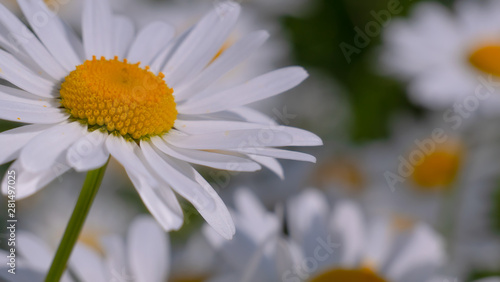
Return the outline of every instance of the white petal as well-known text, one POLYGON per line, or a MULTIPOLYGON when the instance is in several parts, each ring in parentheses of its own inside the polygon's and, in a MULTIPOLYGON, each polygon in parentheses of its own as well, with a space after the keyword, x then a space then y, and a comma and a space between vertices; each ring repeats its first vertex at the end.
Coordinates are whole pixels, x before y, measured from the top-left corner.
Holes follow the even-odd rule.
POLYGON ((113 20, 113 24, 114 28, 112 46, 113 54, 117 56, 121 59, 125 58, 126 55, 129 49, 130 45, 133 40, 135 32, 135 28, 133 22, 129 18, 122 16, 115 16, 113 20))
POLYGON ((264 31, 258 31, 250 34, 236 43, 226 50, 212 63, 197 76, 191 83, 183 85, 176 90, 176 99, 184 100, 204 90, 209 86, 246 59, 265 43, 265 41, 269 38, 269 34, 264 31))
MULTIPOLYGON (((57 81, 62 79, 68 74, 57 61, 50 54, 30 30, 14 15, 2 5, 0 5, 0 25, 5 27, 7 35, 9 33, 9 39, 15 42, 15 45, 25 52, 35 63, 49 75, 57 81)), ((3 57, 0 61, 3 61, 3 57)), ((0 68, 4 68, 1 65, 0 68)))
POLYGON ((273 71, 253 79, 243 84, 221 92, 213 93, 203 93, 204 95, 195 97, 178 106, 178 111, 183 114, 204 114, 217 112, 241 106, 268 98, 280 94, 293 88, 299 84, 309 76, 303 68, 297 67, 289 67, 273 71))
POLYGON ((316 158, 311 155, 299 152, 292 151, 272 148, 240 148, 233 150, 228 150, 235 152, 243 154, 249 154, 274 158, 291 160, 311 162, 314 163, 316 162, 316 158))
POLYGON ((13 56, 9 54, 2 50, 0 50, 0 77, 6 80, 22 89, 39 96, 44 97, 50 98, 54 98, 55 84, 39 76, 34 73, 21 63, 13 56))
POLYGON ((205 67, 207 66, 220 48, 232 30, 240 13, 240 5, 233 3, 229 3, 222 9, 214 9, 204 17, 198 23, 190 32, 182 43, 178 47, 172 57, 167 63, 163 70, 168 85, 174 89, 184 81, 189 81, 205 67))
POLYGON ((407 273, 420 267, 428 265, 429 266, 438 267, 444 264, 446 255, 445 252, 444 243, 437 233, 429 226, 422 224, 416 226, 410 239, 394 260, 387 272, 387 277, 395 281, 399 281, 407 273))
POLYGON ((147 66, 151 64, 153 60, 168 44, 172 39, 175 33, 174 27, 162 22, 153 22, 144 27, 138 34, 132 44, 128 53, 127 58, 131 63, 141 62, 142 66, 147 66))
POLYGON ((96 130, 91 133, 85 135, 77 141, 68 149, 67 158, 68 163, 76 170, 81 172, 96 169, 102 167, 107 161, 109 157, 109 153, 105 145, 105 141, 108 135, 97 130, 96 130))
POLYGON ((198 150, 192 150, 177 148, 168 144, 162 139, 158 137, 151 138, 151 142, 160 150, 166 154, 178 159, 192 163, 206 166, 218 169, 236 171, 255 171, 261 168, 258 164, 248 159, 236 156, 227 155, 227 154, 216 153, 198 150))
POLYGON ((275 131, 268 129, 254 129, 252 130, 240 130, 193 135, 188 135, 172 130, 167 135, 163 137, 168 143, 180 148, 205 150, 218 149, 235 149, 248 147, 252 148, 257 147, 264 147, 268 146, 273 147, 293 145, 291 135, 281 131, 275 131))
POLYGON ((164 181, 170 184, 174 190, 193 204, 193 205, 211 226, 223 237, 229 239, 234 235, 234 225, 231 217, 225 205, 213 188, 192 167, 185 163, 171 158, 165 155, 158 154, 148 142, 141 142, 141 147, 143 150, 144 154, 151 166, 164 181))
POLYGON ((111 8, 108 0, 89 0, 84 2, 83 13, 83 19, 82 30, 84 47, 87 59, 90 60, 95 56, 99 59, 102 55, 108 59, 111 59, 115 56, 112 54, 113 24, 113 20, 111 8))
POLYGON ((128 272, 125 243, 121 237, 117 235, 110 235, 103 237, 100 241, 101 245, 103 248, 106 255, 105 261, 106 265, 107 275, 107 281, 112 281, 112 279, 129 277, 132 275, 128 272))
POLYGON ((39 271, 45 273, 49 269, 53 256, 53 252, 49 246, 42 240, 32 234, 25 232, 19 232, 17 239, 17 250, 23 258, 28 265, 34 270, 39 271))
POLYGON ((383 265, 391 251, 391 246, 395 239, 392 235, 391 228, 388 221, 387 217, 382 217, 380 218, 372 218, 369 223, 370 224, 368 229, 366 238, 367 242, 366 243, 363 257, 376 269, 380 269, 383 265))
POLYGON ((111 155, 119 161, 123 165, 135 187, 142 199, 144 203, 151 213, 159 222, 166 231, 176 230, 182 226, 183 220, 182 210, 178 202, 170 188, 165 185, 162 188, 159 183, 144 164, 139 147, 135 143, 127 142, 122 137, 109 136, 106 142, 106 146, 111 155))
MULTIPOLYGON (((46 4, 37 0, 19 0, 18 3, 31 26, 41 41, 52 55, 68 72, 74 70, 76 66, 81 64, 83 59, 82 54, 78 54, 73 47, 72 43, 69 39, 70 36, 76 37, 71 29, 55 14, 48 8, 46 4)), ((81 45, 79 49, 81 50, 81 45)))
POLYGON ((128 259, 134 281, 141 282, 161 282, 166 281, 169 273, 170 259, 169 260, 170 250, 169 243, 167 240, 167 235, 157 224, 152 218, 145 216, 134 220, 129 228, 127 241, 128 259))
POLYGON ((32 103, 27 103, 13 102, 4 100, 0 100, 0 119, 8 120, 16 122, 30 123, 43 124, 51 124, 58 123, 64 121, 68 119, 68 114, 65 113, 64 110, 55 108, 51 106, 47 102, 47 107, 40 105, 35 105, 32 103))
POLYGON ((274 173, 281 179, 284 179, 284 172, 283 168, 279 162, 276 159, 268 157, 263 156, 249 155, 250 158, 261 164, 269 169, 274 173))
POLYGON ((261 135, 266 133, 267 130, 271 130, 274 132, 280 131, 290 135, 293 140, 288 146, 311 146, 322 145, 322 141, 318 136, 308 131, 296 128, 276 125, 266 125, 255 123, 232 121, 210 120, 198 120, 192 121, 176 120, 174 127, 180 131, 192 134, 199 134, 219 132, 226 132, 234 130, 248 130, 257 129, 262 130, 261 135))
MULTIPOLYGON (((315 257, 314 251, 318 245, 322 245, 319 240, 326 241, 332 241, 333 239, 327 227, 329 212, 329 206, 327 201, 325 195, 316 190, 308 189, 297 196, 289 200, 287 206, 287 220, 291 238, 301 247, 305 257, 315 257)), ((323 263, 333 262, 336 258, 338 250, 335 247, 334 250, 325 250, 330 254, 329 258, 324 260, 323 263)))
POLYGON ((28 125, 5 131, 0 134, 0 147, 3 148, 0 152, 0 163, 4 163, 9 162, 17 158, 22 148, 33 138, 42 132, 46 130, 52 126, 48 125, 28 125))
POLYGON ((341 260, 343 265, 352 266, 357 262, 365 248, 365 230, 363 217, 360 208, 353 203, 346 201, 337 204, 332 214, 331 225, 334 231, 340 233, 342 240, 342 256, 341 260))
POLYGON ((22 150, 19 159, 25 169, 34 172, 40 172, 51 168, 51 166, 55 163, 57 158, 64 152, 77 140, 82 137, 85 131, 84 127, 77 122, 70 123, 66 123, 57 125, 40 134, 31 140, 22 150))
MULTIPOLYGON (((261 229, 261 226, 258 226, 258 221, 267 222, 263 219, 270 214, 256 196, 256 195, 246 188, 236 189, 234 196, 234 200, 235 206, 239 214, 237 214, 247 221, 254 221, 254 224, 257 224, 256 228, 261 229)), ((273 213, 272 215, 274 218, 275 216, 273 213)), ((267 227, 262 226, 263 229, 267 227)))
POLYGON ((33 94, 20 89, 3 85, 0 85, 0 100, 5 101, 16 102, 41 106, 57 108, 60 106, 60 102, 56 99, 48 98, 42 98, 33 94))
POLYGON ((73 250, 68 263, 76 277, 83 282, 106 282, 106 274, 103 261, 99 255, 91 249, 82 244, 77 244, 73 250))
MULTIPOLYGON (((65 162, 65 158, 60 157, 54 162, 50 168, 36 173, 26 170, 21 164, 19 160, 15 161, 9 168, 8 171, 15 171, 16 177, 16 198, 20 200, 32 195, 49 183, 63 174, 72 168, 65 162)), ((2 184, 2 194, 8 194, 8 188, 7 184, 8 174, 5 174, 2 184)))
POLYGON ((267 125, 271 126, 273 125, 277 125, 277 123, 275 119, 273 119, 266 115, 256 110, 249 107, 240 107, 236 108, 230 109, 227 111, 238 115, 246 121, 253 123, 258 123, 267 125))

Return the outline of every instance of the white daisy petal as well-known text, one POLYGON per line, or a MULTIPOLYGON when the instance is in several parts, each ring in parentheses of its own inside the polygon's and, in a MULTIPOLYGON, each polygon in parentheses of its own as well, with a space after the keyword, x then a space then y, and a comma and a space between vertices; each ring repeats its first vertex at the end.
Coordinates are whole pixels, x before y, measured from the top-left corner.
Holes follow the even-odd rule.
MULTIPOLYGON (((8 171, 15 171, 16 177, 16 198, 20 200, 32 195, 49 183, 63 174, 72 168, 66 163, 64 158, 60 158, 55 161, 50 168, 36 173, 30 171, 25 169, 21 164, 19 160, 15 161, 9 168, 8 171)), ((8 191, 8 187, 7 183, 8 175, 7 173, 2 184, 2 193, 7 195, 8 191)))
POLYGON ((262 156, 253 155, 249 155, 250 158, 261 164, 269 169, 279 177, 280 179, 284 179, 284 171, 282 166, 276 159, 268 157, 262 156))
POLYGON ((34 73, 20 62, 12 55, 0 50, 0 77, 21 88, 29 92, 42 97, 54 98, 54 94, 55 84, 39 76, 34 73))
POLYGON ((265 130, 260 130, 254 129, 252 130, 241 130, 194 135, 187 135, 171 130, 168 134, 163 137, 165 141, 179 148, 207 150, 218 149, 222 150, 227 149, 235 149, 249 147, 262 147, 287 146, 292 144, 292 137, 287 133, 280 131, 274 131, 269 129, 265 130))
POLYGON ((22 150, 19 159, 24 168, 33 172, 40 172, 49 169, 60 155, 68 149, 73 143, 84 135, 85 129, 77 122, 70 123, 65 123, 57 125, 34 137, 22 150))
POLYGON ((175 191, 192 203, 209 224, 223 237, 229 239, 234 235, 234 225, 228 210, 223 202, 218 195, 208 183, 190 166, 183 162, 177 161, 165 155, 161 155, 147 142, 141 142, 141 147, 148 161, 156 172, 163 180, 171 185, 175 191))
POLYGON ((95 252, 91 249, 82 244, 77 244, 73 250, 68 263, 72 271, 79 280, 86 282, 104 282, 108 281, 106 278, 106 272, 104 266, 105 265, 102 260, 98 253, 95 252))
POLYGON ((109 235, 104 237, 100 241, 101 245, 103 248, 106 255, 105 262, 106 266, 106 270, 108 270, 107 277, 107 281, 110 281, 118 275, 126 275, 127 278, 131 273, 127 273, 127 264, 125 243, 121 237, 117 235, 109 235))
POLYGON ((245 105, 271 97, 280 94, 293 88, 298 85, 308 77, 307 71, 300 67, 288 67, 268 73, 253 79, 243 84, 221 92, 213 93, 204 93, 204 95, 187 101, 186 103, 178 105, 177 110, 183 114, 204 114, 217 112, 236 107, 245 105))
POLYGON ((308 131, 296 128, 276 125, 266 125, 254 123, 230 121, 219 121, 221 120, 213 121, 209 120, 199 121, 194 121, 176 120, 174 127, 180 131, 192 134, 203 134, 219 132, 225 132, 237 130, 250 130, 257 129, 262 130, 261 135, 264 134, 269 133, 268 130, 275 132, 281 131, 282 132, 290 135, 293 140, 286 146, 310 146, 323 145, 320 137, 308 131))
POLYGON ((407 273, 413 270, 420 269, 417 267, 427 266, 438 267, 444 264, 446 255, 443 241, 428 225, 421 224, 416 226, 409 241, 396 257, 387 272, 387 277, 395 281, 399 281, 407 273))
POLYGON ((113 24, 113 20, 111 8, 108 0, 89 0, 84 2, 83 13, 83 21, 82 28, 83 40, 86 57, 89 61, 95 56, 99 58, 103 56, 110 60, 115 56, 112 54, 113 24))
POLYGON ((162 282, 167 280, 170 262, 169 256, 170 252, 169 243, 167 240, 167 235, 157 224, 152 218, 145 216, 134 220, 129 228, 127 241, 128 259, 134 281, 139 282, 162 282))
POLYGON ((197 76, 191 83, 183 85, 176 90, 176 99, 183 100, 190 98, 195 94, 202 91, 232 69, 249 57, 254 52, 263 45, 265 41, 269 38, 269 34, 264 31, 259 31, 250 34, 236 43, 226 50, 212 63, 197 76))
MULTIPOLYGON (((17 46, 24 52, 42 69, 49 75, 57 81, 62 79, 66 76, 66 71, 62 67, 52 56, 29 29, 14 15, 0 3, 0 26, 4 27, 11 40, 15 41, 17 46)), ((0 63, 5 59, 1 58, 0 63)), ((1 65, 0 68, 4 69, 1 65)))
POLYGON ((129 18, 122 16, 115 16, 113 19, 113 24, 114 28, 112 46, 113 54, 121 58, 125 58, 126 55, 129 49, 129 47, 134 38, 135 30, 134 24, 129 18))
POLYGON ((277 125, 277 123, 275 119, 273 119, 266 115, 256 110, 249 107, 237 107, 239 108, 230 109, 226 111, 236 114, 242 118, 246 121, 253 123, 258 123, 267 125, 271 126, 273 125, 277 125))
POLYGON ((234 150, 227 150, 230 151, 236 152, 238 153, 255 155, 269 157, 273 158, 282 159, 301 161, 316 163, 316 158, 311 155, 299 152, 279 149, 271 148, 241 148, 234 150))
POLYGON ((17 249, 20 256, 22 256, 31 269, 42 272, 46 272, 49 268, 53 256, 53 252, 47 244, 42 240, 38 237, 26 232, 19 232, 17 240, 18 240, 17 249))
POLYGON ((0 100, 4 101, 17 102, 27 104, 37 105, 41 106, 57 108, 60 106, 60 102, 56 99, 46 98, 42 98, 33 94, 20 89, 15 88, 3 85, 0 85, 0 100))
POLYGON ((77 65, 81 64, 83 58, 74 49, 72 43, 68 38, 75 35, 70 35, 67 33, 72 32, 60 18, 50 10, 46 4, 37 0, 19 0, 18 3, 31 26, 39 38, 48 50, 66 71, 72 71, 77 65))
POLYGON ((125 141, 122 137, 109 136, 106 141, 106 146, 111 155, 119 161, 123 165, 135 187, 140 195, 144 203, 151 213, 158 221, 166 231, 177 230, 182 226, 183 220, 182 210, 174 194, 168 186, 160 187, 160 183, 149 173, 140 156, 140 148, 135 144, 125 141))
POLYGON ((0 152, 0 163, 4 163, 9 162, 17 158, 22 148, 32 139, 39 134, 51 127, 51 125, 28 125, 5 131, 0 134, 0 147, 3 148, 0 152))
POLYGON ((174 89, 184 81, 188 81, 194 77, 200 71, 209 64, 228 36, 233 28, 236 22, 240 12, 240 5, 228 2, 227 4, 221 5, 222 9, 214 9, 204 17, 198 23, 190 32, 182 43, 178 47, 172 57, 166 64, 163 70, 168 85, 174 89))
POLYGON ((64 121, 68 119, 68 115, 64 111, 64 110, 51 107, 46 107, 38 105, 0 100, 0 119, 8 120, 18 122, 28 123, 45 124, 51 124, 58 123, 64 121))
POLYGON ((262 168, 258 164, 248 159, 236 156, 233 156, 225 154, 202 151, 196 151, 174 147, 165 142, 164 140, 158 137, 151 138, 153 145, 166 154, 171 156, 177 159, 218 169, 236 171, 256 171, 262 168))
POLYGON ((153 22, 146 26, 139 32, 131 46, 127 56, 127 59, 132 63, 140 62, 144 66, 150 65, 155 57, 165 48, 175 35, 175 29, 171 26, 162 22, 153 22))
POLYGON ((109 158, 109 153, 105 145, 105 141, 108 135, 107 133, 103 133, 98 130, 97 130, 85 135, 77 141, 68 149, 67 158, 68 163, 76 170, 82 172, 100 168, 106 163, 109 158))
MULTIPOLYGON (((309 189, 288 201, 287 216, 288 224, 291 238, 301 246, 305 257, 315 257, 313 252, 319 243, 318 240, 337 242, 331 236, 327 227, 328 223, 328 218, 330 209, 327 201, 323 194, 315 190, 309 189)), ((332 262, 338 254, 336 249, 331 254, 330 258, 321 263, 324 263, 332 262)))
POLYGON ((351 266, 352 268, 361 255, 364 249, 365 240, 364 221, 361 211, 358 206, 348 201, 344 201, 337 204, 333 213, 332 212, 331 225, 332 231, 339 233, 342 239, 342 255, 341 259, 342 265, 351 266))

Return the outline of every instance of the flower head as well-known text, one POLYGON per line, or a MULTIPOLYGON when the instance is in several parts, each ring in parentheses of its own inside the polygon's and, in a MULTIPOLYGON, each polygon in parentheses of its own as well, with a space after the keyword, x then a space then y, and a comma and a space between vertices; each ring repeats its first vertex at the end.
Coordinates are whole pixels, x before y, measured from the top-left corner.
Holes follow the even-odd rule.
MULTIPOLYGON (((321 141, 316 135, 300 129, 277 125, 276 121, 244 106, 284 92, 298 85, 308 76, 301 67, 288 67, 255 77, 240 85, 231 85, 222 90, 211 86, 256 51, 269 38, 265 31, 256 31, 242 38, 217 56, 240 15, 240 5, 230 2, 207 14, 189 30, 176 37, 174 28, 163 22, 153 22, 135 33, 131 20, 113 14, 107 0, 86 0, 83 11, 82 40, 41 2, 34 0, 20 0, 19 4, 32 29, 29 29, 5 7, 0 6, 0 59, 0 78, 10 83, 0 86, 0 118, 28 124, 0 134, 0 143, 5 149, 0 154, 0 164, 15 160, 11 168, 18 171, 18 198, 30 196, 57 177, 72 168, 83 171, 99 168, 112 156, 122 164, 147 207, 165 230, 179 229, 183 222, 182 210, 177 199, 177 194, 190 201, 211 226, 226 238, 231 238, 234 232, 234 225, 227 209, 218 195, 206 180, 189 164, 191 163, 225 170, 244 171, 255 171, 264 166, 279 171, 275 158, 315 161, 314 156, 283 150, 274 147, 321 145, 321 141)), ((4 181, 3 192, 8 191, 4 181)))

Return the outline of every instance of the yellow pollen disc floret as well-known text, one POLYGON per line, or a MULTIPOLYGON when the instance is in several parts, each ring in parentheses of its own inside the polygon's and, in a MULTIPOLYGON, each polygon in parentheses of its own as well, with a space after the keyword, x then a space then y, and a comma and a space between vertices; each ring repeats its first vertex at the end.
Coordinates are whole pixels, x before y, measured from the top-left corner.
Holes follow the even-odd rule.
POLYGON ((156 75, 148 70, 148 66, 144 69, 139 67, 139 63, 130 65, 126 60, 120 62, 116 56, 112 61, 102 58, 98 61, 94 56, 93 60, 87 60, 68 75, 61 85, 60 93, 62 106, 71 114, 72 118, 88 123, 90 129, 103 128, 109 132, 132 138, 137 140, 143 138, 166 133, 172 128, 177 116, 176 106, 173 95, 173 89, 169 88, 165 82, 163 73, 156 75))
POLYGON ((416 165, 412 177, 415 183, 419 185, 419 189, 430 191, 438 191, 449 188, 455 179, 461 164, 461 155, 459 151, 455 152, 450 150, 440 149, 425 157, 425 158, 420 164, 416 165))
POLYGON ((469 56, 469 62, 476 68, 481 71, 485 73, 491 74, 500 77, 500 45, 485 45, 473 51, 469 56))
POLYGON ((332 269, 334 270, 329 270, 317 276, 310 280, 310 282, 330 282, 334 281, 351 282, 386 282, 386 281, 370 270, 366 269, 332 269))

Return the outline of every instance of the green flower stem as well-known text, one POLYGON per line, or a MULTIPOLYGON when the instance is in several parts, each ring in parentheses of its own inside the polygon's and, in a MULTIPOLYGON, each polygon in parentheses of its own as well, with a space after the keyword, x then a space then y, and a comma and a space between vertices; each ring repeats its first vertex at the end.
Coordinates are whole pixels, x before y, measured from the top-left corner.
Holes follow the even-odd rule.
POLYGON ((67 262, 75 245, 80 233, 82 229, 91 206, 98 191, 102 181, 109 160, 103 167, 88 172, 77 202, 60 243, 45 280, 47 282, 54 282, 59 281, 63 273, 66 268, 67 262))

